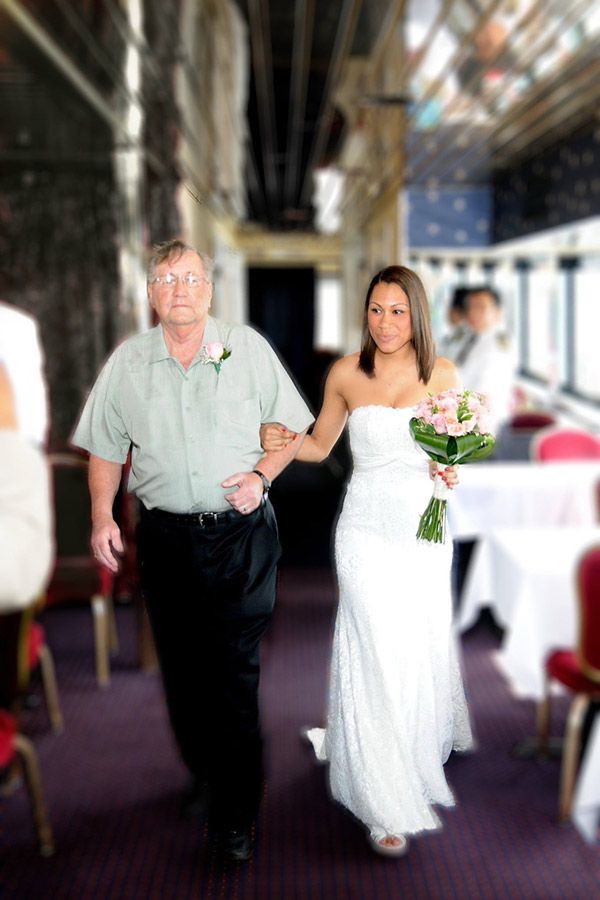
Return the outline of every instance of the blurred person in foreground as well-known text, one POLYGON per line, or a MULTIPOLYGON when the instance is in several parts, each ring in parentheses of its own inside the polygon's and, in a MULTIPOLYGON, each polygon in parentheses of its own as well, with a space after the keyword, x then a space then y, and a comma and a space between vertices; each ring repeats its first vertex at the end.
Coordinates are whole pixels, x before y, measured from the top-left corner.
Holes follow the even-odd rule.
POLYGON ((486 395, 490 408, 491 431, 496 435, 513 412, 513 393, 516 375, 516 356, 514 346, 503 320, 500 295, 490 286, 470 287, 464 299, 466 323, 469 331, 454 358, 462 384, 470 389, 486 395))
POLYGON ((176 239, 156 247, 149 264, 147 293, 160 324, 122 342, 108 359, 88 398, 72 441, 91 452, 89 477, 92 502, 92 548, 97 558, 115 572, 124 545, 111 509, 127 454, 131 450, 130 489, 141 502, 137 545, 141 582, 158 651, 171 722, 185 762, 194 780, 187 794, 186 811, 200 812, 205 787, 210 799, 209 811, 223 854, 232 861, 251 857, 254 824, 262 788, 262 742, 258 709, 259 643, 269 622, 275 600, 276 568, 280 553, 275 516, 267 495, 271 482, 293 458, 313 417, 269 344, 249 326, 229 326, 207 315, 212 299, 211 259, 176 239), (292 419, 300 435, 283 453, 263 453, 258 436, 261 423, 275 418, 292 419))
POLYGON ((19 433, 16 408, 12 390, 5 368, 0 364, 0 613, 12 612, 26 607, 36 601, 48 577, 52 558, 51 521, 48 470, 42 453, 19 433))
MULTIPOLYGON (((431 495, 430 480, 438 469, 414 440, 408 425, 417 403, 428 395, 460 386, 454 364, 435 355, 427 298, 417 274, 401 266, 389 266, 375 275, 366 294, 361 350, 335 362, 326 381, 323 404, 312 433, 306 437, 296 458, 311 463, 326 459, 347 423, 354 466, 335 533, 335 557, 339 599, 333 642, 326 727, 304 730, 319 760, 328 761, 331 794, 365 825, 370 846, 378 853, 395 857, 407 852, 407 836, 441 827, 433 805, 453 806, 455 801, 442 768, 452 750, 469 750, 473 741, 451 625, 450 569, 452 544, 421 542, 415 537, 420 517, 431 495)), ((287 448, 294 436, 280 424, 269 424, 260 429, 264 447, 287 448)), ((451 488, 457 483, 457 466, 446 467, 441 476, 451 488)))
POLYGON ((21 310, 0 301, 0 361, 3 365, 12 388, 16 418, 19 432, 35 446, 42 448, 46 445, 49 420, 47 390, 44 374, 44 362, 37 323, 33 317, 21 310))

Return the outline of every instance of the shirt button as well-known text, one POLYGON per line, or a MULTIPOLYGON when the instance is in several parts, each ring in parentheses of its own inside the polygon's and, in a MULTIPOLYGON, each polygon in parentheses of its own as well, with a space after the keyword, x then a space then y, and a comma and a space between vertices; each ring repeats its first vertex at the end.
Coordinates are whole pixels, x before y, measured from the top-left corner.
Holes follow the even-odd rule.
POLYGON ((192 476, 196 477, 198 476, 198 472, 196 471, 191 472, 192 476))
POLYGON ((189 406, 188 405, 185 409, 186 412, 191 412, 191 407, 189 406))

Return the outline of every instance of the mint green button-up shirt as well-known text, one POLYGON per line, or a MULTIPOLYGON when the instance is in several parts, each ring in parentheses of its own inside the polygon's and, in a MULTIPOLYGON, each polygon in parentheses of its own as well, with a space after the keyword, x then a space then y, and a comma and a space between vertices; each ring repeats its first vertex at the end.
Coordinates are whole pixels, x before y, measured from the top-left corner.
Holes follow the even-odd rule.
POLYGON ((123 464, 131 447, 131 468, 128 487, 149 509, 157 507, 171 512, 184 513, 230 509, 224 495, 234 490, 221 488, 221 482, 237 472, 250 472, 263 454, 258 431, 263 422, 280 421, 294 431, 303 431, 314 418, 269 343, 249 326, 230 326, 208 316, 203 342, 219 341, 231 350, 231 356, 222 361, 219 373, 211 363, 203 364, 200 350, 187 370, 167 350, 161 326, 123 341, 107 360, 87 399, 73 437, 73 443, 106 460, 123 464))

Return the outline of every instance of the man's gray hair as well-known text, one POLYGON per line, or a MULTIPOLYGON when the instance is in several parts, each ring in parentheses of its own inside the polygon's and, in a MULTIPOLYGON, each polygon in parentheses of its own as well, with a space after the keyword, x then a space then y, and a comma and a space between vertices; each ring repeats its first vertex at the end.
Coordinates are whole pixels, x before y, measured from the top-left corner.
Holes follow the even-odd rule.
POLYGON ((212 279, 213 263, 213 259, 207 254, 178 239, 174 239, 155 245, 148 267, 147 279, 150 283, 155 275, 156 267, 165 261, 173 259, 176 262, 185 252, 190 251, 196 254, 201 261, 206 279, 210 282, 212 279))

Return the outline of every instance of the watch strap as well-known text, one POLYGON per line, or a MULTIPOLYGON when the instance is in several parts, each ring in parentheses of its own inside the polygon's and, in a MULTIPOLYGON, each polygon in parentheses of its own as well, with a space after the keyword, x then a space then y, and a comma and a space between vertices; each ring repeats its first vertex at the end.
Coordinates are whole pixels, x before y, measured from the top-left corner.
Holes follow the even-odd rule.
POLYGON ((271 487, 271 483, 264 474, 260 470, 254 469, 253 473, 258 475, 260 477, 263 484, 263 496, 265 496, 269 491, 271 487))

